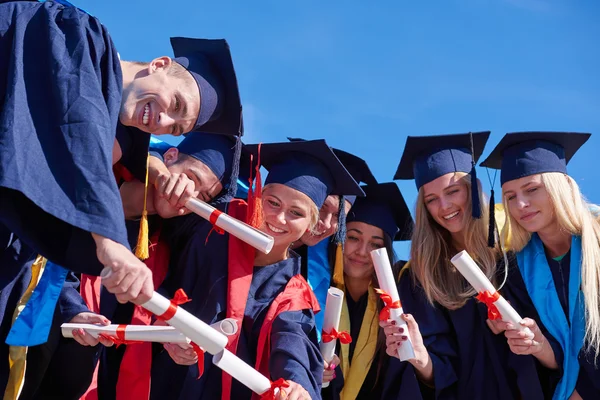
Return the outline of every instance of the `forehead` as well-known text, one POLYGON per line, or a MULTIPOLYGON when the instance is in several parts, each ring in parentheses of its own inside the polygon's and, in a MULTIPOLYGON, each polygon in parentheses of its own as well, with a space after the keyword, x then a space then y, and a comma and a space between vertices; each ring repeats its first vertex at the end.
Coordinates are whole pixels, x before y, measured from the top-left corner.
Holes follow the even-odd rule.
POLYGON ((461 179, 466 175, 463 173, 451 172, 434 179, 434 180, 423 185, 423 192, 425 196, 432 194, 436 194, 441 192, 447 188, 452 185, 459 184, 465 184, 461 179))
POLYGON ((337 212, 337 211, 339 207, 339 197, 334 195, 330 195, 328 196, 327 196, 321 208, 321 211, 337 212))
POLYGON ((290 206, 302 207, 308 209, 313 202, 307 195, 297 190, 282 184, 273 183, 266 186, 263 191, 264 194, 274 196, 290 206))
POLYGON ((381 228, 359 221, 353 221, 347 223, 347 231, 354 229, 359 230, 363 235, 371 237, 371 236, 384 237, 383 231, 381 228))
POLYGON ((535 184, 542 183, 542 179, 541 174, 536 174, 534 175, 526 176, 522 178, 516 179, 506 182, 502 186, 502 190, 505 191, 512 190, 516 190, 528 184, 535 184))

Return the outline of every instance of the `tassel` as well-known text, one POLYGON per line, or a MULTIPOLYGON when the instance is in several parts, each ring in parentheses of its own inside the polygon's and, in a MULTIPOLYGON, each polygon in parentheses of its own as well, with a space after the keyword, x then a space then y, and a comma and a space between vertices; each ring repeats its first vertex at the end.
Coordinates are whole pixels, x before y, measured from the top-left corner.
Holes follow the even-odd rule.
POLYGON ((260 162, 260 150, 261 146, 259 143, 258 148, 257 162, 255 167, 251 156, 251 169, 249 181, 248 202, 249 211, 247 224, 257 228, 261 227, 264 221, 262 202, 262 180, 260 170, 261 165, 260 162), (253 186, 253 181, 252 170, 255 168, 255 180, 256 182, 253 186))
POLYGON ((344 282, 343 259, 343 247, 342 243, 338 243, 336 249, 334 268, 332 278, 332 285, 340 290, 344 290, 344 282))
POLYGON ((338 228, 333 239, 335 243, 341 243, 342 245, 345 243, 346 233, 346 221, 345 204, 345 200, 344 196, 339 196, 338 217, 338 228))
POLYGON ((149 258, 149 232, 147 212, 147 203, 148 181, 148 171, 149 153, 147 157, 146 171, 144 192, 144 196, 143 209, 138 236, 135 254, 140 260, 145 260, 149 258))
POLYGON ((473 161, 472 168, 470 172, 472 187, 471 186, 472 208, 472 217, 476 219, 481 218, 481 210, 479 188, 478 181, 476 171, 475 163, 473 161))
POLYGON ((488 242, 488 247, 493 248, 495 247, 495 202, 494 191, 492 187, 491 192, 489 206, 489 219, 488 242))
POLYGON ((227 203, 236 197, 237 191, 237 183, 239 174, 241 151, 242 153, 242 142, 240 138, 236 136, 235 140, 233 161, 231 173, 229 179, 229 184, 225 192, 220 196, 216 199, 211 202, 213 206, 224 203, 227 203))

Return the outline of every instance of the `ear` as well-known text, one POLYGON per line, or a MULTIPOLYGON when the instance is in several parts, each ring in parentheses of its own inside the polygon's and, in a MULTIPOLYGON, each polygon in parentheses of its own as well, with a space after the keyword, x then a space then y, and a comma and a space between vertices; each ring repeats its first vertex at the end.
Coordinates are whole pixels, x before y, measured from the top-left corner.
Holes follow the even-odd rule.
POLYGON ((179 152, 177 148, 175 147, 171 147, 164 153, 163 157, 165 165, 168 167, 172 165, 177 161, 179 156, 179 152))
POLYGON ((163 57, 156 58, 151 61, 148 66, 148 74, 152 74, 156 72, 161 72, 159 71, 165 72, 170 68, 171 68, 173 62, 171 58, 167 56, 161 56, 163 57))

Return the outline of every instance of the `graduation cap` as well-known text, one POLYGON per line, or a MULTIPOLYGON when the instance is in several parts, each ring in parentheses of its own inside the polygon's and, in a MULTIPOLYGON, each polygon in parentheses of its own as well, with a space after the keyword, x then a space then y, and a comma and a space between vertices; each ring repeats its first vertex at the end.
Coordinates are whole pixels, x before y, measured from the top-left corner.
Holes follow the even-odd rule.
POLYGON ((558 172, 567 173, 566 165, 577 151, 590 137, 591 133, 555 132, 516 132, 506 134, 486 159, 480 165, 494 169, 501 169, 501 185, 509 181, 536 174, 547 172, 558 172))
POLYGON ((358 221, 381 228, 393 241, 410 240, 414 225, 412 217, 408 207, 396 183, 391 182, 364 186, 363 187, 366 197, 358 198, 348 215, 347 222, 358 221))
POLYGON ((192 75, 198 86, 200 94, 200 110, 193 131, 200 129, 204 132, 225 134, 239 136, 243 134, 242 108, 237 81, 229 46, 225 39, 200 39, 180 37, 174 37, 170 39, 176 62, 182 65, 192 75))
POLYGON ((341 162, 337 158, 325 141, 319 140, 271 143, 256 145, 247 145, 246 149, 254 155, 269 172, 264 184, 277 183, 282 184, 295 189, 305 194, 320 208, 329 194, 364 196, 364 193, 341 162), (257 153, 260 145, 260 154, 257 153))
POLYGON ((448 173, 459 172, 470 173, 472 181, 472 212, 474 218, 480 218, 481 214, 475 165, 482 153, 490 134, 489 131, 469 133, 427 136, 408 136, 403 154, 395 175, 393 179, 414 179, 418 190, 424 185, 448 173))

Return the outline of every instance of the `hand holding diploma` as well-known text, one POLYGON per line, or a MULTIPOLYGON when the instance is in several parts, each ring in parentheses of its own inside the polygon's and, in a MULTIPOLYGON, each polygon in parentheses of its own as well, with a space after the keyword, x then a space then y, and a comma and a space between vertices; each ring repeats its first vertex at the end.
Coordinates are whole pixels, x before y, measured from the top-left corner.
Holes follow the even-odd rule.
MULTIPOLYGON (((347 344, 351 342, 350 335, 346 332, 338 332, 339 323, 344 297, 344 292, 339 289, 333 287, 329 287, 327 295, 323 326, 322 339, 320 346, 321 352, 326 363, 331 363, 332 359, 333 361, 337 340, 338 338, 342 343, 347 344)), ((324 380, 322 387, 329 387, 329 382, 324 380)))
POLYGON ((386 248, 374 250, 370 253, 373 261, 375 271, 381 288, 377 291, 380 295, 385 304, 385 306, 380 315, 380 320, 384 321, 389 319, 394 321, 396 326, 403 329, 404 335, 406 339, 402 345, 397 350, 398 356, 401 361, 404 361, 415 358, 415 354, 412 343, 408 327, 406 322, 402 317, 403 311, 400 302, 395 278, 393 275, 386 248))
POLYGON ((463 250, 454 256, 451 261, 456 268, 479 294, 475 297, 480 301, 484 303, 488 308, 488 317, 491 321, 500 319, 505 322, 509 322, 519 330, 524 332, 533 338, 533 334, 529 328, 521 324, 523 320, 513 307, 499 294, 489 280, 483 273, 467 252, 463 250))

